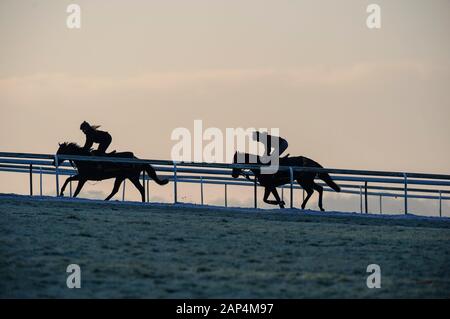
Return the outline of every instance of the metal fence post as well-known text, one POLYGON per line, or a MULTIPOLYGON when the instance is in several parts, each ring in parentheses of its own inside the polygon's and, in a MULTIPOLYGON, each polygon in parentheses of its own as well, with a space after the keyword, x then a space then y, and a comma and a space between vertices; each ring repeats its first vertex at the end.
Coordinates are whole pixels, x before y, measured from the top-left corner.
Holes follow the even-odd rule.
POLYGON ((284 201, 284 188, 282 185, 281 190, 281 200, 284 201))
POLYGON ((225 207, 228 207, 227 202, 227 185, 225 182, 224 186, 225 196, 225 207))
POLYGON ((145 178, 145 171, 142 171, 142 183, 144 194, 144 201, 146 197, 146 193, 145 178))
POLYGON ((256 210, 257 206, 257 180, 255 175, 254 182, 254 207, 256 210))
POLYGON ((175 162, 173 163, 174 169, 174 203, 176 204, 178 202, 177 199, 177 166, 175 162))
POLYGON ((382 214, 382 195, 380 195, 379 198, 379 202, 380 214, 382 214))
POLYGON ((404 213, 407 214, 408 214, 408 199, 407 182, 407 175, 408 174, 404 173, 404 213))
POLYGON ((58 159, 58 155, 55 155, 55 168, 56 184, 56 195, 58 198, 59 194, 59 172, 58 165, 59 167, 58 159))
POLYGON ((362 215, 363 211, 362 196, 362 186, 358 187, 360 188, 360 212, 362 215))
POLYGON ((31 163, 29 166, 29 172, 30 188, 30 196, 33 196, 33 171, 32 173, 33 169, 33 165, 31 163))
POLYGON ((367 184, 368 184, 366 180, 365 183, 365 213, 368 214, 368 189, 367 184))
POLYGON ((292 209, 294 207, 293 202, 293 171, 292 167, 289 167, 290 175, 290 208, 292 209))
POLYGON ((442 217, 442 193, 440 189, 439 192, 439 216, 442 217))
POLYGON ((149 184, 150 186, 149 181, 149 179, 147 179, 146 184, 147 189, 146 192, 147 198, 147 202, 151 201, 150 200, 150 195, 149 184))
POLYGON ((69 184, 70 197, 72 197, 72 181, 70 181, 69 184))
POLYGON ((40 196, 42 196, 42 167, 40 167, 40 196))
POLYGON ((126 178, 123 182, 122 198, 122 201, 125 201, 126 183, 126 178))
POLYGON ((203 178, 201 175, 200 180, 200 189, 201 201, 201 205, 204 205, 203 187, 203 178))

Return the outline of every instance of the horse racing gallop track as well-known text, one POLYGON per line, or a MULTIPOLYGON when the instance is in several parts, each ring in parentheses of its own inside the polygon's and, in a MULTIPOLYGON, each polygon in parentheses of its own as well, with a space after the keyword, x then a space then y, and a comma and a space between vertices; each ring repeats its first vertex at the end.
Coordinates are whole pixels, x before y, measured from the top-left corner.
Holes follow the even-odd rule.
MULTIPOLYGON (((32 196, 38 194, 33 187, 33 178, 39 177, 39 196, 43 193, 42 174, 55 175, 56 196, 60 196, 60 178, 74 176, 79 173, 68 161, 77 161, 86 163, 93 162, 111 163, 113 165, 150 165, 159 174, 157 179, 152 171, 144 170, 140 177, 142 181, 143 201, 150 201, 148 187, 151 179, 163 184, 167 181, 171 182, 174 202, 178 204, 177 187, 178 183, 198 183, 201 196, 201 204, 203 204, 203 184, 219 184, 224 186, 224 205, 228 207, 227 192, 228 187, 237 186, 246 186, 253 190, 254 208, 258 208, 257 184, 254 179, 238 178, 232 178, 233 169, 248 170, 260 167, 253 164, 190 163, 183 162, 179 163, 167 160, 145 160, 133 158, 104 157, 25 153, 0 152, 0 171, 7 172, 24 173, 29 175, 29 192, 32 196), (61 165, 54 166, 61 161, 61 165)), ((302 190, 301 186, 295 183, 294 177, 297 172, 305 172, 317 174, 328 174, 340 187, 342 194, 354 194, 359 200, 361 213, 375 212, 383 213, 382 202, 383 198, 403 198, 403 213, 409 214, 408 199, 423 199, 430 203, 438 203, 435 216, 447 216, 448 212, 443 212, 443 202, 450 200, 450 175, 403 172, 373 171, 308 167, 282 166, 279 170, 285 170, 290 177, 286 184, 278 187, 281 192, 281 200, 287 201, 290 208, 296 208, 296 202, 305 194, 298 196, 294 190, 302 190), (368 197, 376 197, 380 200, 378 207, 368 207, 368 197)), ((326 183, 318 182, 325 192, 335 192, 326 183)), ((125 182, 123 182, 122 199, 125 199, 125 182)))

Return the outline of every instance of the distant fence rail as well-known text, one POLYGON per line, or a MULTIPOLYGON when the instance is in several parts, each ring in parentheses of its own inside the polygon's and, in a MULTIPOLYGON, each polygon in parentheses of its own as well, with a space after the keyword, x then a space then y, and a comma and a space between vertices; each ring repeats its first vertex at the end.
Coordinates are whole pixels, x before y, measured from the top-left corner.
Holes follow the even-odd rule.
MULTIPOLYGON (((167 160, 130 159, 124 158, 43 154, 0 152, 0 171, 7 172, 25 173, 29 174, 29 181, 30 195, 33 195, 33 175, 39 174, 39 196, 43 194, 42 175, 55 175, 56 195, 59 196, 59 176, 68 176, 77 174, 75 169, 67 162, 55 167, 54 160, 71 160, 94 161, 122 163, 150 164, 159 172, 165 172, 164 176, 173 183, 173 192, 174 202, 178 204, 178 183, 200 183, 201 204, 204 205, 203 184, 210 184, 224 185, 224 205, 228 206, 227 186, 248 186, 253 187, 254 207, 258 208, 257 183, 243 178, 235 179, 231 177, 231 169, 235 168, 248 169, 258 167, 257 165, 245 164, 202 163, 190 162, 175 162, 167 160)), ((323 168, 288 167, 282 166, 281 169, 293 172, 302 171, 319 173, 326 172, 330 174, 334 180, 339 182, 341 193, 359 195, 360 203, 360 212, 369 213, 368 196, 377 196, 379 200, 379 212, 382 213, 382 198, 387 197, 403 198, 403 212, 408 215, 408 199, 426 199, 438 201, 438 214, 442 217, 442 202, 450 199, 450 175, 401 172, 358 170, 323 168)), ((289 189, 290 207, 294 209, 294 190, 303 188, 295 184, 291 173, 291 179, 289 183, 281 187, 281 195, 284 200, 284 190, 289 189)), ((146 200, 149 201, 149 182, 150 178, 143 173, 143 183, 146 190, 146 200)), ((335 192, 325 184, 320 182, 326 192, 335 192)), ((122 199, 125 200, 125 181, 122 193, 122 199)), ((72 194, 70 183, 70 196, 72 194)))

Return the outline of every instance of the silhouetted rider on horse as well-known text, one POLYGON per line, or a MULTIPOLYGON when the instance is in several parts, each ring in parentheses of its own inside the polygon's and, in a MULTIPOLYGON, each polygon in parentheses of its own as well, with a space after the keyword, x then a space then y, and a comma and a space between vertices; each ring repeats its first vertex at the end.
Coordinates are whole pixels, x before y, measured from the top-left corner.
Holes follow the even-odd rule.
MULTIPOLYGON (((125 179, 129 179, 141 193, 142 202, 145 202, 145 187, 139 183, 141 174, 145 173, 159 185, 165 185, 170 181, 167 179, 159 178, 154 168, 149 163, 135 163, 103 161, 87 161, 82 159, 80 160, 69 160, 73 167, 76 169, 77 173, 66 179, 61 189, 60 196, 64 196, 64 191, 69 182, 74 181, 78 181, 77 187, 73 196, 76 197, 88 180, 99 181, 114 178, 115 180, 114 187, 111 193, 105 200, 111 199, 118 191, 121 184, 125 179)), ((112 140, 111 135, 107 132, 98 130, 98 126, 89 124, 85 120, 80 126, 80 128, 86 136, 86 141, 84 146, 82 147, 75 143, 60 143, 56 155, 55 160, 53 165, 58 166, 64 162, 64 156, 104 156, 106 155, 118 158, 124 158, 137 159, 132 152, 113 152, 106 154, 105 153, 112 140), (98 150, 91 151, 91 148, 94 143, 99 143, 98 150)))
MULTIPOLYGON (((319 194, 319 199, 318 204, 321 211, 325 211, 322 204, 323 190, 323 186, 315 182, 316 178, 320 179, 326 183, 328 187, 339 193, 341 188, 336 184, 328 173, 324 172, 316 173, 312 171, 292 170, 290 172, 285 170, 278 170, 273 174, 264 174, 261 168, 249 168, 253 175, 256 181, 265 188, 264 197, 264 202, 268 204, 277 205, 281 208, 285 208, 285 203, 278 194, 277 187, 287 184, 295 179, 307 194, 302 203, 301 207, 304 209, 309 199, 316 190, 319 194), (270 193, 274 195, 275 200, 269 200, 270 193)), ((309 158, 302 156, 289 157, 289 153, 280 159, 280 155, 287 149, 288 144, 286 140, 280 137, 274 137, 264 132, 256 132, 253 133, 253 139, 264 144, 266 148, 263 156, 252 154, 235 152, 233 159, 233 164, 238 164, 267 165, 267 157, 273 160, 278 157, 280 166, 314 168, 323 168, 320 164, 309 158)), ((249 173, 241 168, 232 168, 232 178, 238 178, 241 174, 250 180, 249 173)))
POLYGON ((91 154, 100 156, 102 155, 106 155, 105 153, 112 141, 112 137, 108 132, 99 130, 97 129, 101 126, 94 125, 90 125, 88 122, 84 121, 80 126, 80 128, 86 136, 86 141, 83 147, 84 150, 90 151, 90 150, 94 143, 99 143, 97 150, 93 150, 91 154))

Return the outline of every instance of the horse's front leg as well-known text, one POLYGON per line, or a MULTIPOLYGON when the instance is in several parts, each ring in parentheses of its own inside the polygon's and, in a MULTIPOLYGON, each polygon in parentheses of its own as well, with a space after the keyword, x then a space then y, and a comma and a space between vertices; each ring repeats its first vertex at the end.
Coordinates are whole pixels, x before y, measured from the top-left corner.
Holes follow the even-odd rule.
POLYGON ((105 200, 107 201, 113 197, 118 191, 122 182, 125 180, 122 178, 117 177, 115 181, 113 189, 111 193, 105 200))
POLYGON ((266 186, 265 189, 263 201, 268 204, 273 205, 280 205, 280 208, 284 208, 284 202, 280 201, 280 199, 276 190, 272 187, 270 187, 266 186), (276 192, 276 195, 278 195, 274 197, 276 197, 277 200, 269 200, 268 198, 272 192, 273 194, 274 192, 274 196, 276 192), (278 196, 278 199, 277 197, 278 196))
POLYGON ((73 197, 77 197, 77 196, 86 182, 88 180, 84 179, 79 179, 77 187, 73 195, 73 197))
POLYGON ((78 175, 71 176, 68 178, 66 180, 62 187, 60 192, 60 196, 63 197, 64 195, 64 191, 68 183, 72 181, 79 180, 79 175, 77 174, 78 175))
POLYGON ((271 191, 280 207, 281 208, 285 208, 285 202, 281 200, 281 199, 275 186, 274 188, 273 186, 272 191, 271 191))

